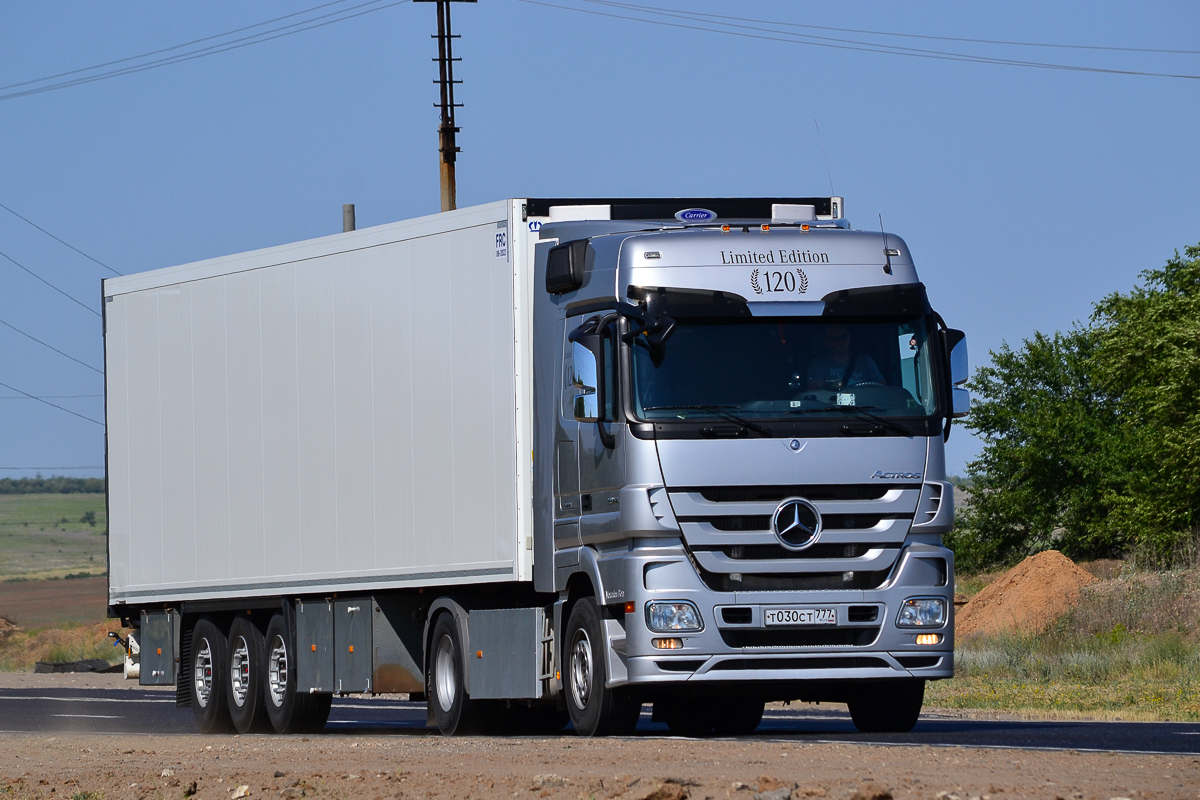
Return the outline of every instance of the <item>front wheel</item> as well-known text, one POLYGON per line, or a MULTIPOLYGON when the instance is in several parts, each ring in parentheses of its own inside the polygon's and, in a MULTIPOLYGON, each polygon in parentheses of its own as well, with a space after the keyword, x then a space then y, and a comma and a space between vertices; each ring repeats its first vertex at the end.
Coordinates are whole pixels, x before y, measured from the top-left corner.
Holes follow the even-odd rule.
POLYGON ((641 707, 639 699, 628 689, 606 689, 607 674, 605 652, 606 645, 598 608, 591 597, 578 600, 570 612, 565 637, 565 693, 569 717, 577 734, 582 736, 619 735, 631 733, 637 725, 641 707))
POLYGON ((865 733, 906 733, 912 730, 918 720, 923 701, 925 680, 906 680, 865 684, 854 689, 847 703, 853 722, 859 731, 865 733))

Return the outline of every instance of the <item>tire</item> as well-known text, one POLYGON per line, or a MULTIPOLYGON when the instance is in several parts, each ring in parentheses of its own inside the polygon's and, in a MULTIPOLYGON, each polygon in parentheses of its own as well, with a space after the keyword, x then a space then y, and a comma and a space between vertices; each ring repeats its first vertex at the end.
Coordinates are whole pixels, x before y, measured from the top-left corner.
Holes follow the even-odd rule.
POLYGON ((581 736, 622 735, 632 733, 638 722, 641 706, 640 698, 627 689, 606 689, 607 672, 604 635, 599 612, 592 598, 586 597, 577 601, 571 609, 564 639, 564 691, 568 713, 576 733, 581 736))
POLYGON ((905 680, 866 684, 857 688, 848 700, 849 711, 856 728, 862 733, 908 733, 916 726, 923 703, 925 680, 905 680))
POLYGON ((473 732, 476 723, 473 705, 465 690, 465 666, 462 646, 457 625, 452 615, 447 613, 440 615, 434 625, 430 642, 429 659, 427 671, 427 702, 432 711, 440 732, 446 736, 473 732))
POLYGON ((266 631, 264 653, 265 663, 262 673, 264 683, 263 692, 267 716, 274 731, 281 734, 290 734, 310 732, 308 714, 314 696, 307 694, 298 694, 296 687, 296 666, 294 644, 282 615, 276 614, 271 620, 266 631))
POLYGON ((272 729, 265 703, 266 686, 264 644, 262 633, 246 617, 237 617, 231 626, 227 642, 228 673, 227 698, 230 717, 236 730, 240 733, 265 732, 272 729))
POLYGON ((729 698, 724 700, 714 709, 713 724, 713 732, 719 736, 739 736, 748 735, 758 728, 763 716, 765 704, 762 700, 747 698, 729 698))
POLYGON ((717 715, 716 709, 697 698, 677 697, 666 697, 655 700, 655 716, 665 723, 673 734, 697 738, 710 735, 713 731, 717 715))
POLYGON ((227 676, 226 636, 209 618, 200 618, 193 627, 192 644, 191 673, 189 677, 193 712, 200 732, 208 734, 233 732, 234 726, 229 714, 227 699, 227 676))

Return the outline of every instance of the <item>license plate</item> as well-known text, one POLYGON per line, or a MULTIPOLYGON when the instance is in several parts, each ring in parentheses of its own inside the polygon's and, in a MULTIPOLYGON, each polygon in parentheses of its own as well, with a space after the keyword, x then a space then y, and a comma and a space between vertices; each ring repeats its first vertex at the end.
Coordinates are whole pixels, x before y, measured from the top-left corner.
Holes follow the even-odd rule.
POLYGON ((836 609, 817 607, 815 608, 787 608, 765 609, 764 614, 764 622, 765 626, 786 625, 837 625, 836 609))

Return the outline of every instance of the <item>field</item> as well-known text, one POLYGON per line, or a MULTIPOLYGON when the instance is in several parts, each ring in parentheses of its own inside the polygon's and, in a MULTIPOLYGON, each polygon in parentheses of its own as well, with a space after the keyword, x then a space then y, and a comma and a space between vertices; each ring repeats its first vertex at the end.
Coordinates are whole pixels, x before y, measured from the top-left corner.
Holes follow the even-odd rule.
POLYGON ((104 494, 70 494, 22 494, 0 495, 0 581, 22 578, 31 579, 61 577, 73 573, 85 572, 95 575, 105 574, 106 534, 107 525, 104 494))

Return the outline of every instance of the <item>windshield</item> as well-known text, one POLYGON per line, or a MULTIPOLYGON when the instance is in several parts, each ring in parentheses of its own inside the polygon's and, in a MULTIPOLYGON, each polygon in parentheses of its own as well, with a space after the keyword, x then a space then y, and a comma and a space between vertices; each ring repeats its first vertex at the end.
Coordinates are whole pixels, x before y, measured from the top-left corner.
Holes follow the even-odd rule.
POLYGON ((678 320, 673 333, 661 348, 652 349, 641 335, 632 344, 632 391, 636 417, 647 420, 686 419, 734 414, 745 419, 790 419, 800 415, 842 417, 851 408, 882 417, 932 417, 936 412, 935 381, 926 320, 922 316, 899 319, 761 318, 678 320))

